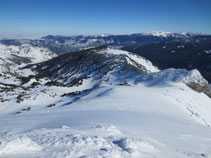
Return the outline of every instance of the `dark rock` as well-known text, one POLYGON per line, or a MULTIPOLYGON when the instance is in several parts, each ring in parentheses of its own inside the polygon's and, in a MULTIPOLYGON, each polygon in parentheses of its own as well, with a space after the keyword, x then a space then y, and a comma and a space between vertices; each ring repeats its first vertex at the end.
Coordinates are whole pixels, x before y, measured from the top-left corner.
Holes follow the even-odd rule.
POLYGON ((14 114, 21 114, 23 112, 17 112, 14 114))
POLYGON ((31 109, 31 107, 27 107, 27 108, 21 110, 24 111, 30 111, 31 109))
POLYGON ((55 104, 51 104, 46 107, 52 107, 57 105, 55 104))
POLYGON ((45 84, 45 85, 49 86, 53 86, 64 87, 64 84, 56 81, 50 81, 45 84))

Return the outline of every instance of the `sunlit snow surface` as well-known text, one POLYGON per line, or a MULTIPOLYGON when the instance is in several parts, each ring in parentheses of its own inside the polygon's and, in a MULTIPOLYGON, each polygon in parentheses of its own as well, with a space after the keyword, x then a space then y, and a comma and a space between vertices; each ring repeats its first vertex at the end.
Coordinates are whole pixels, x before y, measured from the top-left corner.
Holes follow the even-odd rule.
MULTIPOLYGON (((26 97, 23 102, 17 104, 15 99, 7 102, 1 103, 0 112, 0 157, 11 158, 35 158, 39 157, 44 158, 48 157, 57 158, 99 158, 97 157, 117 158, 202 158, 211 156, 211 115, 211 99, 204 94, 194 91, 184 84, 195 81, 203 84, 207 83, 196 70, 191 71, 170 69, 161 72, 151 65, 151 63, 140 58, 140 65, 142 61, 148 63, 147 68, 151 73, 133 77, 126 85, 105 83, 91 90, 76 96, 71 96, 61 97, 62 94, 72 92, 86 90, 90 83, 85 81, 82 85, 73 87, 64 87, 48 86, 44 85, 49 79, 41 79, 41 84, 31 90, 27 91, 28 98, 26 97), (28 111, 24 109, 28 107, 32 109, 28 111), (22 112, 17 115, 16 112, 22 112)), ((35 80, 33 79, 24 85, 29 86, 35 80)), ((113 53, 125 53, 113 49, 113 53)), ((112 53, 110 48, 107 53, 112 53)), ((131 57, 136 60, 136 56, 131 57)), ((19 89, 14 90, 18 93, 19 89)), ((30 72, 25 73, 21 72, 25 75, 30 72)), ((6 96, 11 98, 14 96, 6 96)))

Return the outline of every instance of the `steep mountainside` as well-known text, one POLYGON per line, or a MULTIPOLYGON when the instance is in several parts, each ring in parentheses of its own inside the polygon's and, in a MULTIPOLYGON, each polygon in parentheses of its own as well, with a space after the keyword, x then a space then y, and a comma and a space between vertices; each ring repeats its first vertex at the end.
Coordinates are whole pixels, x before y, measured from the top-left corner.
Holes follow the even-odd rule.
POLYGON ((115 49, 106 47, 100 47, 77 52, 65 54, 43 62, 28 65, 14 70, 20 75, 9 84, 0 84, 0 157, 38 157, 42 158, 49 157, 57 158, 64 157, 74 157, 78 158, 87 157, 100 157, 135 158, 139 157, 154 158, 209 158, 211 154, 210 143, 211 145, 211 119, 210 115, 211 111, 211 101, 204 89, 209 87, 208 83, 197 70, 188 71, 184 69, 169 69, 161 71, 149 61, 144 58, 125 51, 115 49))

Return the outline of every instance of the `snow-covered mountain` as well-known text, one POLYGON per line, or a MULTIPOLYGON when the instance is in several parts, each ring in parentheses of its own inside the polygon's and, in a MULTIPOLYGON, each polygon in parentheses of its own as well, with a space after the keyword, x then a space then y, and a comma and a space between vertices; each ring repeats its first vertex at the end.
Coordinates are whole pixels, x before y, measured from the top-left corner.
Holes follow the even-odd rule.
POLYGON ((210 118, 211 109, 210 88, 208 83, 197 70, 188 71, 183 69, 169 69, 161 71, 149 61, 141 57, 128 52, 106 47, 97 47, 99 48, 89 49, 83 51, 65 54, 43 62, 29 65, 21 69, 15 70, 15 72, 19 73, 19 77, 11 84, 0 83, 0 143, 0 157, 53 157, 57 158, 64 157, 120 157, 131 158, 135 157, 152 158, 199 158, 210 157, 211 153, 210 143, 211 145, 211 116, 210 118))
POLYGON ((19 46, 11 46, 0 44, 0 71, 1 79, 5 79, 9 78, 13 76, 17 76, 18 74, 14 71, 17 70, 17 67, 22 67, 28 65, 26 64, 31 64, 40 62, 51 59, 52 58, 57 56, 56 54, 50 51, 46 48, 44 48, 34 47, 28 44, 24 44, 19 46))
POLYGON ((103 82, 109 83, 113 83, 114 81, 120 83, 128 79, 139 74, 152 72, 156 72, 159 70, 154 66, 153 66, 151 62, 136 55, 133 55, 125 51, 117 50, 105 47, 98 47, 100 48, 89 49, 84 51, 65 54, 51 60, 41 63, 37 65, 31 65, 32 68, 38 72, 37 78, 41 78, 45 77, 62 83, 67 86, 74 85, 83 84, 83 82, 93 82, 99 84, 103 82))

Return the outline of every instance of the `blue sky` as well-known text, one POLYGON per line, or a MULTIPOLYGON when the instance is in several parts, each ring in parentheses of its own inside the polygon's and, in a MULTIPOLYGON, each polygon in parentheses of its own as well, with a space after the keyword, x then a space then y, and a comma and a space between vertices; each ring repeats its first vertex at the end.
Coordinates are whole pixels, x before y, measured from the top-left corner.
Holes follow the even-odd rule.
POLYGON ((87 34, 113 33, 122 34, 131 33, 157 31, 163 31, 178 32, 185 31, 198 32, 211 33, 211 0, 0 0, 0 33, 23 33, 28 34, 32 33, 37 34, 87 34))

